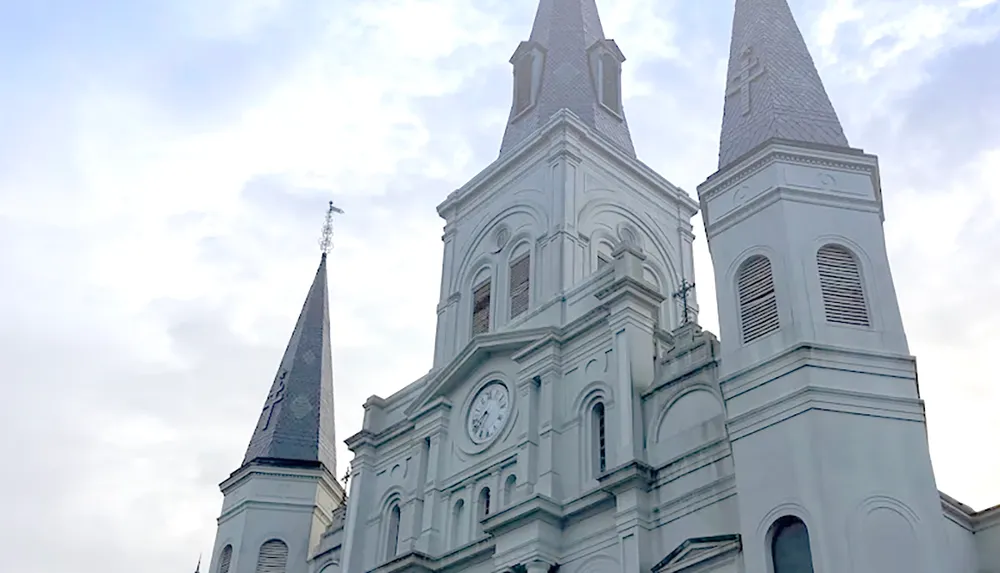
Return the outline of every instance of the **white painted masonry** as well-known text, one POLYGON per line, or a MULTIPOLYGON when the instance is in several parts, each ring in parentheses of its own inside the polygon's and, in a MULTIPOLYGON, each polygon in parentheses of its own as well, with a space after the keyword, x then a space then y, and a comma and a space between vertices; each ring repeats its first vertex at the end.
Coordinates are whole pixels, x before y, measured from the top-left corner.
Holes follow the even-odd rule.
POLYGON ((636 159, 623 110, 606 106, 604 93, 619 94, 618 44, 604 37, 594 0, 541 0, 530 41, 522 43, 511 62, 519 73, 500 158, 442 203, 444 253, 433 369, 389 398, 369 397, 362 429, 346 441, 353 453, 348 496, 330 472, 333 439, 325 262, 320 267, 241 468, 222 484, 224 503, 210 573, 887 573, 1000 573, 1000 507, 977 513, 937 490, 927 443, 926 420, 886 253, 878 158, 849 146, 785 0, 737 0, 718 171, 698 187, 699 203, 636 159), (699 328, 693 295, 687 323, 676 291, 693 278, 691 220, 700 207, 715 271, 721 339, 699 328), (528 256, 527 311, 515 311, 511 264, 528 256), (261 546, 276 539, 288 553, 261 555, 261 546), (474 335, 474 315, 489 327, 474 335), (469 434, 484 424, 496 435, 469 434), (472 296, 485 283, 490 297, 472 296))

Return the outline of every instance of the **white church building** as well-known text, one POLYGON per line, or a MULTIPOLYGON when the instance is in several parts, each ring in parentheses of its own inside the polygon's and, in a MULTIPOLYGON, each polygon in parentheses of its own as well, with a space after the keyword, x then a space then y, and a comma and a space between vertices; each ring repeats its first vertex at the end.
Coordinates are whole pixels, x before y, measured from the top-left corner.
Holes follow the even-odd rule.
POLYGON ((324 254, 242 463, 221 485, 224 498, 209 573, 1000 573, 1000 507, 978 513, 938 491, 931 465, 924 409, 891 275, 883 230, 884 215, 877 157, 850 146, 786 0, 736 0, 717 170, 698 187, 698 203, 637 158, 621 101, 622 50, 604 35, 594 0, 541 0, 530 37, 513 53, 513 102, 498 158, 437 208, 446 225, 433 369, 392 396, 367 399, 362 430, 346 440, 352 453, 348 492, 336 478, 333 381, 324 254), (691 218, 700 210, 714 268, 720 337, 699 328, 693 282, 691 218))

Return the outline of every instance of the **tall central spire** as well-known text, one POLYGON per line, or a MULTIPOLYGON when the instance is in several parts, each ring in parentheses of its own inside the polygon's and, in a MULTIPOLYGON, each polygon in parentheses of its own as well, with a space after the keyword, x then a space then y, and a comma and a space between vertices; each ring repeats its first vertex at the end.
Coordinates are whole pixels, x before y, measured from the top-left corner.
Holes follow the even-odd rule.
POLYGON ((540 0, 530 39, 521 43, 511 60, 514 67, 514 100, 501 148, 501 155, 526 139, 562 109, 567 109, 579 117, 584 123, 631 156, 636 155, 621 102, 620 83, 620 66, 624 58, 614 41, 605 39, 595 0, 540 0))
POLYGON ((773 139, 843 147, 849 146, 837 115, 826 92, 811 56, 786 0, 736 0, 720 148, 719 169, 723 169, 764 142, 773 139))

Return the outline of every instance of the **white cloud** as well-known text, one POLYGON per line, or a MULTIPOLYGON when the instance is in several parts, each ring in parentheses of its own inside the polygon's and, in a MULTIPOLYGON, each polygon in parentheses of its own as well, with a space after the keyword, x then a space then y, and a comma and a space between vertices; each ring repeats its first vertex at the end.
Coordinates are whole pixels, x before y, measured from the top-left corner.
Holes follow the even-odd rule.
MULTIPOLYGON (((176 46, 138 45, 127 59, 148 62, 150 74, 116 76, 117 62, 69 73, 56 79, 75 89, 45 93, 51 115, 17 119, 16 146, 0 135, 0 195, 0 265, 2 358, 20 384, 0 410, 13 427, 12 437, 0 438, 0 455, 20 455, 28 468, 20 475, 0 477, 4 491, 24 492, 10 503, 23 522, 9 536, 30 555, 18 569, 30 573, 64 571, 92 558, 104 570, 176 570, 210 547, 220 500, 216 485, 238 464, 318 259, 315 244, 328 198, 348 212, 337 221, 330 287, 335 346, 338 440, 360 428, 363 400, 372 393, 387 395, 423 374, 430 365, 441 258, 441 223, 433 207, 496 156, 510 94, 508 58, 528 30, 536 1, 376 0, 354 3, 213 0, 169 3, 176 46), (221 79, 199 78, 199 97, 175 106, 176 91, 159 85, 162 54, 198 43, 201 55, 283 44, 283 34, 304 38, 283 57, 259 63, 261 80, 231 85, 224 58, 217 69, 221 79), (46 551, 52 539, 72 540, 58 555, 46 551), (37 444, 25 449, 19 436, 30 436, 37 444)), ((977 456, 965 436, 1000 433, 988 410, 1000 401, 985 360, 1000 320, 990 309, 1000 278, 990 266, 1000 227, 1000 199, 992 188, 1000 158, 995 144, 967 142, 976 152, 960 164, 942 165, 946 188, 933 188, 903 167, 938 128, 909 122, 912 96, 939 80, 931 64, 962 46, 984 43, 1000 33, 996 20, 973 17, 995 2, 832 0, 808 14, 802 0, 794 5, 849 133, 865 132, 866 146, 882 156, 888 217, 886 228, 897 285, 931 418, 931 441, 941 488, 976 506, 999 501, 1000 464, 977 456), (908 135, 901 141, 868 132, 887 121, 908 135)), ((692 190, 714 168, 730 4, 695 10, 690 3, 644 0, 600 1, 606 30, 626 52, 626 105, 640 156, 671 180, 692 190)), ((696 220, 696 265, 703 324, 716 329, 710 261, 696 220)), ((340 474, 350 457, 341 444, 340 474)))

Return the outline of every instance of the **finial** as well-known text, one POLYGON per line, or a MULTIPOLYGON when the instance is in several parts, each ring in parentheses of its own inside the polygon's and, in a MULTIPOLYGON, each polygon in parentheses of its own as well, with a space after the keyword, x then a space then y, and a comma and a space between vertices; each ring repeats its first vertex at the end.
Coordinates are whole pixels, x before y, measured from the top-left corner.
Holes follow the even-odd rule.
POLYGON ((195 573, 200 573, 200 566, 202 558, 202 556, 203 555, 199 554, 198 563, 197 561, 196 569, 195 573))
POLYGON ((689 293, 695 289, 695 283, 689 283, 686 279, 682 279, 680 288, 677 292, 673 293, 673 298, 681 300, 682 308, 682 317, 681 324, 682 326, 688 324, 691 320, 691 311, 688 303, 689 293))
POLYGON ((342 209, 335 207, 332 201, 330 201, 323 228, 321 238, 319 242, 323 256, 325 257, 330 251, 333 245, 333 214, 341 214, 345 213, 342 209))

